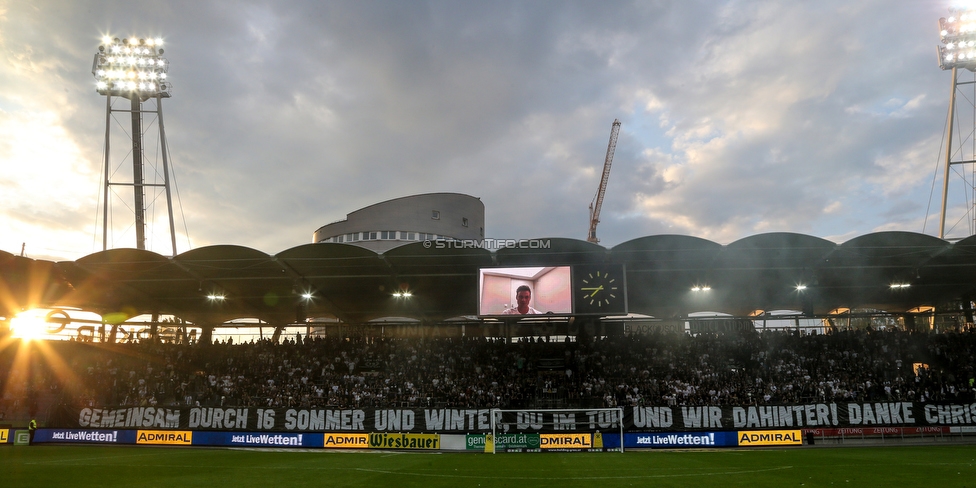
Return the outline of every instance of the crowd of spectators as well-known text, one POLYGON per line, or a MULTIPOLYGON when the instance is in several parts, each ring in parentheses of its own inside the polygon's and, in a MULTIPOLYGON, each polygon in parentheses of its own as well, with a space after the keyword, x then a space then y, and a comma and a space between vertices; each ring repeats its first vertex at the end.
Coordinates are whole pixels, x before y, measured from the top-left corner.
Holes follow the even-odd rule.
POLYGON ((440 338, 436 339, 296 337, 276 344, 270 341, 184 345, 145 342, 128 344, 51 343, 25 367, 9 351, 0 358, 0 365, 9 373, 0 379, 5 403, 29 401, 40 392, 57 395, 60 402, 81 406, 209 406, 398 408, 402 407, 501 408, 584 407, 642 405, 729 405, 868 401, 976 401, 972 358, 976 357, 976 331, 933 333, 921 332, 858 330, 809 335, 795 332, 745 332, 695 335, 667 333, 589 338, 558 342, 535 339, 440 338))

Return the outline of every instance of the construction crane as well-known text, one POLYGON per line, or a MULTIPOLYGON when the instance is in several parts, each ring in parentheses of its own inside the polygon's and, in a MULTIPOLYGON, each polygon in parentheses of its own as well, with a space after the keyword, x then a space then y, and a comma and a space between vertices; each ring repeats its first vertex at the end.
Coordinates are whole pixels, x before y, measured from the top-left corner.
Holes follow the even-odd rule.
POLYGON ((618 135, 621 122, 616 119, 613 122, 601 180, 596 194, 589 207, 589 212, 590 220, 587 241, 598 244, 599 240, 596 235, 596 228, 599 221, 601 209, 605 194, 618 135))

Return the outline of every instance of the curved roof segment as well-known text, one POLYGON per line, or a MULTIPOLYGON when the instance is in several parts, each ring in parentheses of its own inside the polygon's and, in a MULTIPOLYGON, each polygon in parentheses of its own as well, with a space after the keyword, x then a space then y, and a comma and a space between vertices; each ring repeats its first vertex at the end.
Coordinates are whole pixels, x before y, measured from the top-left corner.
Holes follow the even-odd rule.
POLYGON ((897 313, 924 307, 944 308, 970 302, 976 289, 976 236, 952 243, 923 234, 904 232, 881 232, 861 236, 839 245, 817 237, 791 233, 771 233, 752 236, 724 245, 694 237, 674 235, 648 236, 628 241, 609 249, 580 240, 560 238, 527 239, 493 252, 477 247, 427 246, 419 241, 378 254, 362 247, 336 243, 305 244, 271 255, 247 247, 223 245, 200 248, 169 258, 147 251, 116 249, 93 254, 71 262, 51 263, 0 253, 0 314, 8 317, 21 309, 39 306, 72 306, 100 313, 130 316, 146 313, 173 314, 197 324, 216 325, 235 318, 254 317, 279 326, 306 318, 332 316, 353 324, 383 317, 404 317, 434 321, 477 314, 479 270, 486 267, 591 265, 604 262, 624 266, 629 313, 662 317, 683 316, 706 309, 744 317, 755 310, 801 310, 808 315, 822 316, 836 309, 872 308, 897 313), (393 296, 400 291, 410 291, 410 298, 393 296))

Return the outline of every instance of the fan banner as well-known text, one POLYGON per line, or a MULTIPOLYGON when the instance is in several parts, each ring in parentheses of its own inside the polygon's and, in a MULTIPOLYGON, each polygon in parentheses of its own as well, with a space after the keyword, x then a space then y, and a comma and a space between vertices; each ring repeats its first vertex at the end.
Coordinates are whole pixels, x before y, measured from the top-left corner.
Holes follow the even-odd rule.
MULTIPOLYGON (((640 406, 623 408, 623 420, 615 412, 603 410, 558 411, 536 410, 506 411, 497 418, 501 432, 529 432, 550 433, 587 432, 619 429, 621 420, 627 432, 661 432, 772 429, 828 429, 835 428, 976 426, 976 404, 892 402, 822 403, 783 405, 703 406, 640 406)), ((491 433, 491 409, 359 409, 313 408, 306 409, 238 407, 228 408, 206 407, 127 407, 81 408, 61 407, 50 419, 48 426, 65 429, 122 429, 275 432, 448 433, 491 433)))

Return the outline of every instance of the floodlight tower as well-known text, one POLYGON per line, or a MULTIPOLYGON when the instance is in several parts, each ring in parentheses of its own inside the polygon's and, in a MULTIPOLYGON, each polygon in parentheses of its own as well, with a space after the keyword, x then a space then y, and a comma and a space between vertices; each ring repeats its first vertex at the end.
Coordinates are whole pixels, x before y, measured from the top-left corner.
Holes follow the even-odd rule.
POLYGON ((145 188, 150 187, 163 187, 166 199, 173 256, 177 254, 174 220, 170 184, 170 174, 161 103, 162 98, 169 98, 171 87, 167 80, 168 62, 163 57, 162 39, 132 37, 124 39, 105 36, 94 57, 92 72, 96 80, 96 92, 106 96, 106 112, 103 201, 103 250, 108 248, 108 216, 110 186, 132 186, 135 218, 136 248, 141 250, 146 249, 145 188), (112 112, 130 112, 131 132, 127 135, 131 140, 132 182, 113 182, 110 164, 110 150, 112 119, 112 112), (155 113, 163 166, 162 171, 163 183, 145 183, 143 171, 146 158, 143 142, 143 113, 155 113), (127 108, 113 108, 113 98, 123 98, 131 101, 127 108), (155 110, 144 110, 143 102, 155 99, 155 110))
MULTIPOLYGON (((971 165, 976 162, 976 85, 976 79, 969 81, 960 81, 961 69, 976 73, 976 7, 949 7, 950 16, 939 19, 940 38, 942 45, 938 46, 939 65, 942 70, 951 70, 951 87, 946 134, 944 175, 939 232, 939 238, 946 238, 946 223, 949 183, 953 166, 962 165, 971 165), (957 103, 964 103, 969 110, 956 110, 957 103), (958 137, 954 141, 953 133, 959 131, 958 137), (957 92, 962 95, 957 98, 957 92)), ((974 214, 976 202, 976 179, 971 175, 967 176, 964 172, 959 172, 968 190, 974 198, 971 202, 968 197, 966 217, 970 226, 974 225, 974 214)), ((967 236, 973 233, 971 228, 967 236)))

